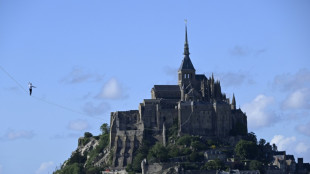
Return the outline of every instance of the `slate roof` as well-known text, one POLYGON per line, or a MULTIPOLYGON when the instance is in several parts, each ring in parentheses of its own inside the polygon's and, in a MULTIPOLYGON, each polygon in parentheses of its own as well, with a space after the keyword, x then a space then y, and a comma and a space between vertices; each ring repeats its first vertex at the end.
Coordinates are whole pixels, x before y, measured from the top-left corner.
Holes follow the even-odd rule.
POLYGON ((196 76, 195 74, 195 79, 200 81, 204 79, 206 80, 207 79, 205 75, 203 74, 197 74, 196 76))
POLYGON ((154 85, 154 90, 157 91, 180 91, 180 89, 179 85, 154 85))
POLYGON ((195 70, 193 65, 188 55, 185 55, 181 65, 179 69, 179 71, 182 70, 195 70))

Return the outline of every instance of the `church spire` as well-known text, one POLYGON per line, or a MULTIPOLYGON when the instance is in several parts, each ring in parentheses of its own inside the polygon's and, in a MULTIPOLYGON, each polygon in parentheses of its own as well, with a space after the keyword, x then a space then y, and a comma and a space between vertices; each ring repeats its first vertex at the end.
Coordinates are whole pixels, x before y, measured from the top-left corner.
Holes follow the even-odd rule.
POLYGON ((190 54, 189 51, 188 41, 187 32, 187 20, 185 20, 185 40, 184 49, 184 53, 183 54, 188 56, 190 54))
POLYGON ((232 110, 236 110, 236 103, 234 94, 233 93, 232 103, 231 104, 231 108, 232 110))
POLYGON ((179 71, 186 69, 187 70, 193 70, 195 71, 194 67, 190 59, 189 54, 190 54, 189 51, 188 41, 187 30, 187 20, 185 20, 185 36, 184 51, 184 58, 181 65, 179 69, 179 71))
POLYGON ((184 57, 182 61, 181 65, 178 71, 178 82, 180 86, 185 85, 186 88, 189 84, 194 84, 195 80, 195 69, 193 65, 189 56, 190 53, 189 52, 188 42, 187 31, 187 22, 185 19, 185 35, 184 52, 184 57))

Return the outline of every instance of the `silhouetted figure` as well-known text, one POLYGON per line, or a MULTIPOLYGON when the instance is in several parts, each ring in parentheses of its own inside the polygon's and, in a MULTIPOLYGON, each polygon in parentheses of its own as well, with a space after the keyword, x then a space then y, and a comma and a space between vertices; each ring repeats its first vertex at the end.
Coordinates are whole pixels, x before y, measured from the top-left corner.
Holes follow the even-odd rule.
POLYGON ((31 84, 33 83, 28 82, 30 83, 28 85, 29 87, 30 97, 32 93, 32 88, 37 88, 31 84))

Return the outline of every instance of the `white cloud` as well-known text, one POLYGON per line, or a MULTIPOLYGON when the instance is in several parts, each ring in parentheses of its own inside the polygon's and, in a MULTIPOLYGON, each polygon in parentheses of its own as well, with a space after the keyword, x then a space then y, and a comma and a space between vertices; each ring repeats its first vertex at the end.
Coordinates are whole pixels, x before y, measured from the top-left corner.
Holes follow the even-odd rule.
POLYGON ((274 103, 274 98, 263 95, 258 95, 254 100, 249 103, 246 104, 242 107, 245 112, 246 112, 248 120, 248 127, 251 129, 256 129, 272 125, 277 118, 277 117, 273 110, 270 110, 271 107, 268 107, 274 103))
POLYGON ((228 87, 233 86, 235 87, 240 86, 245 83, 248 84, 252 84, 254 83, 253 79, 250 79, 249 77, 249 73, 241 72, 227 72, 225 73, 218 73, 218 75, 220 79, 221 83, 223 87, 228 87))
POLYGON ((296 141, 296 137, 292 136, 293 137, 285 137, 282 135, 275 135, 271 141, 270 143, 272 144, 276 144, 278 148, 279 152, 280 151, 288 150, 290 147, 291 146, 295 144, 292 144, 296 141))
POLYGON ((301 133, 305 135, 310 136, 310 122, 308 122, 308 123, 296 126, 296 130, 301 133))
POLYGON ((303 88, 295 91, 288 96, 283 103, 282 106, 283 109, 310 109, 310 88, 303 88))
POLYGON ((100 75, 92 73, 86 73, 82 68, 74 67, 71 72, 65 77, 60 81, 65 83, 72 84, 80 83, 91 80, 94 81, 98 81, 102 80, 103 75, 100 75))
POLYGON ((273 87, 276 88, 280 89, 283 91, 291 91, 299 89, 302 87, 310 87, 310 70, 308 69, 301 69, 295 74, 285 74, 279 75, 275 77, 273 83, 273 87))
POLYGON ((250 52, 248 48, 246 47, 242 47, 238 45, 237 45, 229 52, 234 56, 245 56, 249 54, 250 52))
POLYGON ((261 54, 262 54, 268 50, 264 48, 260 49, 249 49, 248 47, 244 47, 237 45, 232 49, 230 50, 230 54, 234 56, 239 56, 239 57, 243 56, 247 56, 251 55, 258 56, 261 54))
POLYGON ((44 174, 48 172, 48 170, 51 170, 54 165, 54 162, 50 161, 48 162, 43 162, 40 166, 36 171, 35 173, 38 174, 43 174, 44 172, 44 174))
POLYGON ((59 133, 61 134, 57 134, 49 138, 54 139, 63 139, 74 138, 78 138, 82 135, 79 133, 67 133, 69 134, 59 133))
POLYGON ((101 91, 97 96, 97 98, 108 99, 119 99, 124 97, 123 93, 123 89, 119 82, 114 78, 111 78, 103 87, 101 91))
POLYGON ((307 152, 310 147, 309 146, 309 145, 304 144, 306 143, 301 142, 299 143, 298 143, 295 149, 295 151, 299 154, 307 152))
POLYGON ((69 129, 77 131, 82 131, 88 128, 89 126, 88 122, 85 120, 74 120, 76 121, 71 121, 68 126, 69 129))
POLYGON ((23 139, 29 139, 33 138, 34 134, 32 131, 23 130, 17 131, 13 130, 9 130, 4 136, 4 139, 10 140, 23 139))
POLYGON ((96 106, 96 104, 95 106, 92 102, 88 102, 84 105, 83 109, 85 113, 91 116, 100 115, 106 112, 110 109, 110 105, 108 103, 102 102, 96 106))

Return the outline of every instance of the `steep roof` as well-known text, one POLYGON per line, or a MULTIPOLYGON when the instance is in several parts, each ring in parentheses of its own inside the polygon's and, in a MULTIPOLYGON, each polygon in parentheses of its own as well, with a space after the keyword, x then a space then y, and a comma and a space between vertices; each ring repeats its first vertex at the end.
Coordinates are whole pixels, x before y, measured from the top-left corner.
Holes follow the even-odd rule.
POLYGON ((195 70, 193 65, 188 55, 185 55, 181 65, 179 69, 179 71, 182 70, 195 70))

